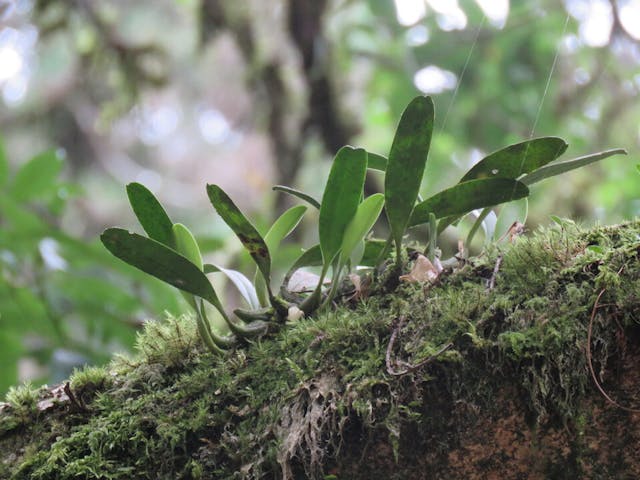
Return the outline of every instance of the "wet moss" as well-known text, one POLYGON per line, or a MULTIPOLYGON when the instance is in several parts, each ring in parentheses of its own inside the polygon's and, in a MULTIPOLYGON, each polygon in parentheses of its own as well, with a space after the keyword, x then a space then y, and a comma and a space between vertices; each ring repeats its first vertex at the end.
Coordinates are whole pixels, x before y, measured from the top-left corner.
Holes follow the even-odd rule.
MULTIPOLYGON (((452 273, 443 274, 435 285, 402 283, 393 291, 379 293, 289 326, 271 338, 263 339, 219 359, 201 349, 192 317, 186 316, 148 324, 138 340, 138 356, 115 359, 107 368, 78 371, 69 382, 78 402, 62 401, 42 410, 38 405, 48 391, 14 390, 13 399, 1 408, 0 477, 16 479, 127 478, 171 479, 294 478, 369 478, 373 474, 396 478, 455 478, 474 478, 469 472, 511 468, 512 474, 560 478, 579 477, 602 468, 603 459, 632 471, 639 464, 598 453, 592 437, 612 435, 602 417, 617 415, 596 392, 585 361, 587 330, 598 294, 604 291, 593 316, 593 340, 589 350, 603 382, 626 402, 640 384, 621 385, 613 371, 623 371, 634 355, 640 315, 639 223, 583 231, 570 223, 540 231, 511 245, 498 246, 452 273), (390 375, 389 366, 411 371, 402 375, 390 375), (421 368, 410 368, 437 354, 421 368)), ((637 446, 639 440, 629 433, 627 440, 637 446)), ((599 478, 622 478, 607 472, 599 478)), ((608 425, 625 423, 615 417, 608 425)))

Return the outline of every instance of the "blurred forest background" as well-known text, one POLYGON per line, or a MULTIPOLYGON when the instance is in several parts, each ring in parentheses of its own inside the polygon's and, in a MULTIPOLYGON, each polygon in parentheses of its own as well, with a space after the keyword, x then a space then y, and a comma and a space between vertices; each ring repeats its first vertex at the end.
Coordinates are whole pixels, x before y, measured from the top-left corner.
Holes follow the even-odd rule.
MULTIPOLYGON (((611 223, 633 218, 640 212, 640 184, 636 166, 640 141, 640 0, 631 0, 289 0, 0 0, 0 268, 0 394, 19 380, 54 383, 83 363, 103 363, 115 352, 129 351, 143 322, 187 310, 173 291, 111 257, 96 240, 102 229, 114 225, 135 228, 124 191, 125 183, 140 181, 157 194, 174 220, 183 222, 195 232, 209 254, 227 265, 243 261, 236 244, 207 201, 204 184, 218 182, 262 229, 290 200, 270 190, 273 184, 287 184, 320 196, 333 153, 347 143, 387 155, 400 112, 417 93, 433 95, 436 106, 436 125, 422 193, 433 192, 456 183, 464 171, 486 153, 533 136, 558 135, 570 144, 563 160, 614 147, 627 148, 629 157, 614 157, 534 187, 527 229, 549 222, 550 213, 586 223, 611 223)), ((310 227, 298 234, 298 241, 310 247, 315 232, 310 227)), ((380 178, 371 177, 368 189, 379 189, 380 178)))

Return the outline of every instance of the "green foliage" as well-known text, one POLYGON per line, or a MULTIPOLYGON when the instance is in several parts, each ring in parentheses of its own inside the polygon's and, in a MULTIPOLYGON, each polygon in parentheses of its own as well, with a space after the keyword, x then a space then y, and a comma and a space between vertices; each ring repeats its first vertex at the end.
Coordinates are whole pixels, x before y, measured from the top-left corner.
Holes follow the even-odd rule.
POLYGON ((221 305, 213 288, 202 270, 188 258, 184 252, 180 253, 154 240, 120 228, 109 228, 102 234, 101 239, 106 248, 113 254, 127 263, 189 294, 205 299, 217 308, 221 305))
POLYGON ((340 253, 340 258, 339 265, 345 265, 349 260, 353 260, 351 264, 358 265, 361 259, 352 259, 351 257, 355 249, 362 244, 362 250, 360 257, 364 256, 364 239, 373 227, 381 212, 384 205, 384 195, 379 193, 366 198, 358 207, 355 214, 344 232, 340 253))
POLYGON ((59 179, 66 163, 60 151, 49 150, 32 158, 17 168, 10 166, 4 145, 0 142, 0 266, 2 273, 0 288, 0 393, 19 380, 17 367, 21 360, 38 368, 33 383, 60 381, 69 375, 74 367, 86 363, 101 363, 110 358, 114 350, 127 350, 133 343, 137 329, 144 319, 166 310, 177 312, 180 306, 171 289, 113 258, 99 243, 75 237, 64 231, 61 226, 69 201, 82 192, 79 186, 59 179))
POLYGON ((536 170, 557 158, 565 152, 568 146, 562 139, 554 137, 543 137, 534 139, 508 146, 489 155, 480 161, 467 172, 460 181, 460 183, 475 179, 488 178, 507 178, 516 179, 522 175, 536 170))
POLYGON ((204 266, 201 252, 199 247, 195 238, 188 228, 182 224, 177 223, 172 226, 173 240, 176 246, 175 249, 179 252, 198 268, 200 271, 204 271, 204 266))
POLYGON ((402 115, 391 148, 385 176, 384 189, 387 216, 396 248, 396 262, 399 267, 401 260, 401 248, 402 238, 409 222, 420 188, 430 146, 434 120, 434 106, 430 97, 416 97, 408 106, 402 115))
POLYGON ((307 210, 305 206, 293 207, 278 218, 264 238, 218 185, 207 185, 207 193, 214 208, 235 234, 256 263, 260 276, 256 273, 253 285, 242 273, 212 264, 204 264, 197 241, 184 225, 173 224, 153 194, 140 184, 132 184, 127 189, 133 209, 150 238, 115 228, 108 229, 102 236, 103 243, 115 256, 183 291, 197 315, 198 332, 211 351, 218 353, 246 338, 251 338, 279 328, 300 313, 308 315, 334 300, 342 283, 344 268, 374 267, 377 272, 386 263, 392 239, 396 248, 396 274, 402 267, 402 240, 410 227, 426 224, 430 234, 428 254, 433 261, 437 250, 437 232, 475 210, 482 209, 469 236, 468 243, 480 226, 484 226, 488 238, 492 238, 495 215, 489 208, 500 204, 520 200, 513 210, 503 210, 502 224, 510 219, 507 213, 516 215, 518 220, 527 215, 526 198, 530 192, 527 185, 624 151, 612 150, 562 163, 550 164, 566 150, 568 144, 556 137, 536 138, 508 146, 487 156, 470 169, 457 184, 421 200, 419 194, 430 146, 434 120, 433 103, 429 97, 418 97, 409 103, 401 117, 388 159, 360 148, 342 147, 335 156, 320 204, 304 192, 277 185, 276 190, 291 194, 319 208, 318 232, 320 242, 302 253, 289 269, 279 290, 283 298, 274 295, 271 286, 272 258, 280 243, 298 224, 307 210), (206 274, 216 272, 226 274, 252 310, 235 309, 239 322, 229 317, 206 274), (288 291, 288 282, 299 268, 320 265, 321 270, 311 294, 288 291), (385 171, 385 191, 364 198, 364 181, 367 168, 385 171), (385 206, 392 238, 387 242, 368 237, 385 206), (219 312, 232 334, 224 338, 209 322, 204 299, 219 312), (326 289, 325 278, 332 269, 330 287, 326 289))
POLYGON ((207 193, 212 204, 218 213, 225 222, 233 231, 254 260, 267 283, 267 286, 269 290, 271 263, 271 257, 267 246, 263 238, 255 228, 246 218, 224 191, 218 185, 207 185, 207 193))
POLYGON ((350 147, 344 147, 336 154, 325 188, 320 209, 319 228, 320 247, 322 252, 325 269, 333 262, 335 257, 340 251, 346 229, 356 212, 362 197, 367 163, 367 153, 362 149, 354 149, 350 147))
MULTIPOLYGON (((286 211, 275 221, 266 234, 264 239, 271 256, 275 257, 279 248, 280 244, 297 226, 302 219, 307 210, 306 206, 299 205, 291 208, 286 211)), ((260 303, 263 307, 267 306, 269 301, 266 283, 263 277, 258 277, 258 271, 254 277, 255 289, 260 303)))
POLYGON ((312 206, 319 210, 320 208, 320 203, 316 199, 309 195, 296 189, 290 187, 279 185, 273 187, 273 191, 281 191, 303 200, 310 204, 312 206))
POLYGON ((545 179, 553 177, 607 158, 611 156, 621 154, 626 155, 626 150, 622 149, 612 149, 601 152, 580 157, 575 159, 546 166, 532 172, 522 178, 522 182, 527 185, 531 185, 545 179))
POLYGON ((129 200, 133 210, 141 225, 149 237, 170 247, 175 247, 173 224, 164 209, 152 193, 144 186, 138 183, 130 183, 126 189, 129 200))
POLYGON ((415 206, 408 225, 413 226, 428 222, 430 213, 435 215, 436 219, 454 216, 464 215, 475 209, 496 205, 528 196, 530 190, 520 182, 505 178, 486 179, 472 180, 455 185, 432 196, 415 206))

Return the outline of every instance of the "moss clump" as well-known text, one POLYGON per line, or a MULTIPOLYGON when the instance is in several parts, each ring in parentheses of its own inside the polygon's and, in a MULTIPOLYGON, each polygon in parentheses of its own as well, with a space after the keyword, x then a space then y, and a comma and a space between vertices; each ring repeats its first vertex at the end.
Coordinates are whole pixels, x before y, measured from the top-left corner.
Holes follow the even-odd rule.
MULTIPOLYGON (((201 350, 192 317, 186 316, 148 325, 138 340, 139 355, 134 359, 118 358, 107 369, 88 369, 73 375, 70 386, 80 405, 66 400, 40 412, 37 401, 48 391, 18 395, 0 414, 1 422, 17 418, 21 421, 0 431, 1 478, 22 479, 104 478, 109 479, 186 479, 369 478, 373 475, 389 478, 484 478, 493 470, 508 478, 574 478, 579 477, 626 478, 615 473, 640 470, 639 462, 630 456, 606 456, 591 440, 596 437, 617 439, 625 436, 610 429, 630 421, 606 403, 593 388, 585 360, 586 335, 597 295, 604 289, 594 320, 591 356, 606 388, 628 403, 640 381, 617 382, 611 367, 623 372, 636 353, 640 308, 639 223, 628 224, 583 232, 571 224, 542 231, 511 246, 498 247, 454 272, 441 277, 436 285, 402 284, 393 292, 368 298, 286 327, 274 337, 258 341, 221 359, 201 350), (449 344, 453 346, 422 367, 403 375, 390 375, 387 367, 416 365, 449 344), (486 287, 500 257, 494 289, 486 287)), ((637 448, 639 440, 629 433, 625 440, 637 448)))

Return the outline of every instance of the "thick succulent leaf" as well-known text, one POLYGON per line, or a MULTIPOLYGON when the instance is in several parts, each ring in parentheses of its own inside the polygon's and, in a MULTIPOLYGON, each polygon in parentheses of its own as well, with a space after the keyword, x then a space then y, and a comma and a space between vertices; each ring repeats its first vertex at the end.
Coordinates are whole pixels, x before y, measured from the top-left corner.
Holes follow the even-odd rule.
MULTIPOLYGON (((571 160, 543 166, 541 166, 520 178, 521 182, 528 186, 543 180, 587 165, 596 162, 614 155, 628 153, 623 149, 613 149, 581 157, 571 160)), ((438 231, 441 232, 448 226, 458 220, 459 216, 451 216, 453 217, 443 219, 439 222, 438 231)), ((492 170, 488 165, 484 165, 488 168, 483 168, 476 173, 478 173, 492 170)), ((475 169, 473 169, 460 181, 465 181, 465 178, 475 169)), ((507 149, 501 150, 495 153, 497 154, 512 147, 507 147, 507 149)), ((528 142, 524 142, 516 145, 523 145, 528 142)), ((503 169, 502 173, 510 171, 503 169)), ((494 155, 492 153, 487 159, 494 155)), ((550 148, 553 143, 549 143, 550 148)), ((556 144, 560 145, 559 140, 556 144)), ((500 177, 505 175, 498 174, 500 177)), ((534 139, 537 140, 545 140, 543 139, 534 139)), ((483 159, 478 165, 484 161, 483 159)), ((517 173, 517 170, 513 172, 517 173)))
POLYGON ((320 203, 316 199, 309 195, 303 192, 293 188, 281 185, 277 185, 272 188, 275 191, 280 191, 291 195, 303 200, 307 202, 311 205, 320 210, 320 203))
POLYGON ((324 192, 321 204, 319 218, 319 239, 325 266, 329 264, 340 250, 345 230, 355 214, 361 199, 365 178, 367 162, 367 154, 365 150, 352 148, 347 146, 340 149, 335 157, 324 192))
POLYGON ((316 244, 303 252, 294 263, 290 268, 289 272, 292 272, 300 268, 305 267, 318 266, 322 266, 323 263, 321 249, 319 244, 316 244))
POLYGON ((233 231, 254 260, 265 279, 268 285, 270 276, 271 260, 270 254, 266 244, 262 237, 255 228, 246 218, 224 191, 218 185, 207 185, 207 192, 210 200, 215 209, 225 222, 233 231))
POLYGON ((379 154, 368 152, 368 159, 367 168, 384 172, 386 171, 388 160, 387 158, 379 154))
POLYGON ((142 227, 149 237, 159 242, 171 247, 175 246, 173 234, 173 223, 162 206, 153 193, 140 183, 131 183, 127 185, 126 189, 130 204, 136 216, 142 227))
POLYGON ((177 252, 155 240, 118 228, 108 228, 101 236, 101 240, 105 247, 115 256, 129 264, 185 292, 205 299, 223 313, 222 306, 216 293, 206 276, 195 264, 177 252))
POLYGON ((260 308, 260 303, 257 296, 256 290, 250 280, 240 272, 231 269, 227 269, 214 264, 206 264, 204 268, 204 273, 210 273, 219 272, 224 274, 235 286, 244 300, 248 303, 251 308, 255 310, 260 308))
POLYGON ((286 211, 281 215, 276 220, 265 235, 264 239, 270 253, 274 255, 283 239, 287 237, 296 227, 299 223, 307 210, 307 206, 299 205, 291 208, 286 211))
POLYGON ((341 249, 341 257, 340 264, 344 264, 350 258, 353 251, 364 239, 375 223, 381 213, 384 203, 384 194, 378 193, 366 198, 358 207, 356 213, 344 233, 341 249))
POLYGON ((556 159, 565 152, 568 146, 563 139, 556 137, 542 137, 529 140, 508 146, 489 155, 473 166, 462 178, 460 182, 484 178, 509 178, 516 179, 522 175, 532 172, 537 169, 556 159))
POLYGON ((438 225, 438 235, 444 231, 448 226, 453 225, 457 225, 457 223, 461 220, 460 216, 456 215, 452 216, 445 217, 439 220, 438 225))
POLYGON ((201 270, 203 270, 203 262, 201 253, 198 244, 190 230, 182 224, 179 223, 172 226, 172 230, 176 245, 175 250, 194 264, 201 270))
MULTIPOLYGON (((274 257, 282 240, 292 232, 301 220, 307 209, 306 206, 299 205, 291 208, 286 211, 276 220, 267 233, 264 238, 270 253, 272 257, 274 257)), ((267 287, 264 278, 260 277, 257 273, 254 277, 255 290, 261 305, 266 307, 269 303, 269 299, 267 287)))
POLYGON ((415 97, 402 114, 391 148, 386 171, 384 187, 385 195, 385 208, 394 240, 398 249, 414 208, 423 176, 431 141, 434 119, 434 106, 430 97, 415 97))
POLYGON ((429 213, 433 213, 438 218, 456 215, 463 215, 475 209, 496 205, 506 202, 525 197, 529 194, 528 188, 522 183, 512 179, 502 178, 472 180, 458 184, 435 195, 416 205, 412 216, 409 222, 409 227, 429 222, 429 213))
POLYGON ((622 149, 612 149, 601 152, 580 157, 570 160, 553 164, 540 168, 525 176, 520 180, 526 185, 531 185, 540 181, 590 164, 604 159, 614 155, 623 154, 627 154, 626 150, 622 149))
POLYGON ((323 262, 321 249, 319 244, 316 244, 302 253, 289 269, 285 276, 283 283, 283 285, 287 285, 292 275, 300 268, 311 266, 322 266, 323 262))
POLYGON ((380 239, 371 239, 365 241, 365 246, 363 256, 360 262, 360 266, 376 267, 383 259, 381 257, 387 248, 387 241, 380 239))

